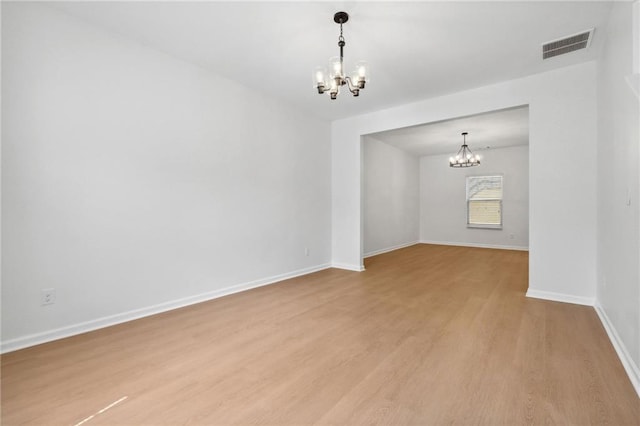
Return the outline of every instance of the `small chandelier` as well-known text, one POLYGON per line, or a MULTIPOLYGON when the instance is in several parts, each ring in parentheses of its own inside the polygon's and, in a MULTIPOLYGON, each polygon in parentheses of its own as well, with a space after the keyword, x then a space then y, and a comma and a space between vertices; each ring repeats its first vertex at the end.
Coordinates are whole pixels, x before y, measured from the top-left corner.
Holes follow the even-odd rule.
POLYGON ((344 71, 343 56, 343 49, 346 43, 343 34, 343 24, 348 21, 349 15, 345 12, 341 11, 334 14, 334 22, 340 24, 340 35, 338 41, 338 45, 340 49, 340 56, 330 58, 329 73, 322 67, 317 67, 314 72, 313 78, 315 87, 319 94, 329 93, 331 99, 336 100, 340 87, 346 85, 355 98, 359 95, 359 91, 365 88, 365 83, 369 81, 369 68, 367 63, 363 60, 358 62, 352 77, 346 76, 344 71))
POLYGON ((450 167, 469 167, 476 166, 480 164, 480 158, 478 155, 474 155, 468 147, 466 143, 466 135, 468 135, 468 132, 462 132, 463 139, 463 143, 460 149, 455 157, 450 157, 449 159, 450 167))

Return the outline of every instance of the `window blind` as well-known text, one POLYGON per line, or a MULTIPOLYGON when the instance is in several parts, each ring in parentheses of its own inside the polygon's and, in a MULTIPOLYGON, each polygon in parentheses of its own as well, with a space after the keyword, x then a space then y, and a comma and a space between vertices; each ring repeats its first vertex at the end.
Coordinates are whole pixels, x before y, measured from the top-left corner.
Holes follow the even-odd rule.
POLYGON ((472 227, 501 228, 502 224, 502 218, 503 176, 475 176, 473 177, 467 177, 467 226, 472 227))

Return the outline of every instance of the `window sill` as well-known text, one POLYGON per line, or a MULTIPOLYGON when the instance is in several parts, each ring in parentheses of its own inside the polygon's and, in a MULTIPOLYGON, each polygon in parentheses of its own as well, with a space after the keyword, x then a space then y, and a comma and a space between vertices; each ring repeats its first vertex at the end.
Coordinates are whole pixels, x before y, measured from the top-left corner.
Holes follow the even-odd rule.
POLYGON ((487 224, 467 224, 467 228, 484 229, 495 229, 500 230, 502 229, 502 225, 487 224))

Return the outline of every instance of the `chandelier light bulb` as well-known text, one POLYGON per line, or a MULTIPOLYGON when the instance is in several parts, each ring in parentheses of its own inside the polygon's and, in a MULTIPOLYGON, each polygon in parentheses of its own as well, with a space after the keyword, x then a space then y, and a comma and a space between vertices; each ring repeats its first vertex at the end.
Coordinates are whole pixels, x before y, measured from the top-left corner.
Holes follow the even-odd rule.
POLYGON ((326 70, 322 67, 316 67, 313 74, 313 80, 314 88, 318 89, 318 93, 323 93, 329 85, 327 81, 327 74, 326 70))
POLYGON ((360 61, 356 64, 356 68, 352 79, 359 89, 364 89, 366 83, 368 83, 370 79, 370 67, 366 61, 360 61))
POLYGON ((338 86, 335 79, 332 79, 329 86, 330 87, 329 94, 331 99, 336 99, 337 95, 339 91, 338 86))
POLYGON ((359 61, 356 66, 357 71, 358 73, 358 77, 361 79, 367 79, 368 82, 368 80, 367 75, 368 77, 368 64, 364 61, 359 61))
POLYGON ((329 75, 329 79, 342 78, 343 76, 342 67, 342 63, 339 57, 332 57, 329 61, 330 65, 330 69, 331 71, 329 75))

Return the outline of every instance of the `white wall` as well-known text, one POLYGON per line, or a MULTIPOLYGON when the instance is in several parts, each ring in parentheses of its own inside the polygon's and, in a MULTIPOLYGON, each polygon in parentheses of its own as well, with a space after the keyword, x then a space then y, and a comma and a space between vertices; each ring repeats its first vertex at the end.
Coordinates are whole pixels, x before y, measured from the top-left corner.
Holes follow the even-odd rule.
POLYGON ((365 256, 381 253, 393 249, 417 243, 419 239, 419 158, 392 146, 384 143, 370 136, 364 136, 362 144, 363 180, 363 244, 365 256))
POLYGON ((529 295, 588 304, 593 304, 595 295, 596 217, 596 63, 590 62, 501 83, 337 121, 332 123, 332 255, 334 264, 356 270, 362 268, 360 157, 360 135, 529 104, 530 117, 529 236, 529 295))
POLYGON ((527 249, 529 241, 528 204, 529 191, 528 186, 529 161, 528 146, 517 146, 483 151, 480 166, 466 169, 452 169, 449 165, 449 156, 439 155, 427 156, 420 158, 420 238, 421 242, 503 248, 527 249), (490 229, 470 228, 466 227, 466 177, 479 175, 503 175, 503 201, 502 205, 503 221, 503 229, 490 229))
MULTIPOLYGON (((599 122, 598 133, 598 268, 597 300, 600 306, 599 312, 607 324, 623 361, 640 395, 640 288, 640 275, 638 270, 640 263, 640 218, 639 167, 640 115, 639 100, 632 91, 625 78, 633 72, 632 4, 623 2, 615 2, 612 9, 604 51, 598 69, 599 122)), ((640 41, 636 40, 636 48, 640 48, 640 41)))
POLYGON ((307 117, 249 89, 161 53, 110 34, 37 3, 3 3, 2 8, 2 141, 3 266, 2 271, 2 335, 4 351, 142 315, 327 266, 330 259, 330 125, 307 117), (54 305, 40 305, 41 288, 56 288, 58 297, 54 305))

